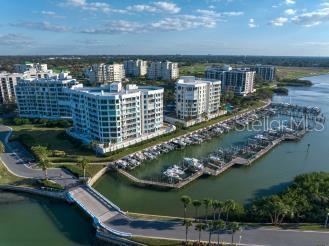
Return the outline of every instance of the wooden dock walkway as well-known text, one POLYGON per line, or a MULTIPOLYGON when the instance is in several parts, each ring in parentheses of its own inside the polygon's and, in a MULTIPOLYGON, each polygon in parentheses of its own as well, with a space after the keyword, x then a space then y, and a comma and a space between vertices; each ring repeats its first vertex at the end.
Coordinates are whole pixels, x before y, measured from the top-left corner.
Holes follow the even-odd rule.
POLYGON ((266 154, 275 147, 284 141, 297 141, 301 139, 305 135, 307 131, 302 129, 298 134, 294 135, 290 134, 286 134, 279 138, 272 141, 271 144, 256 153, 254 157, 250 159, 246 159, 238 156, 234 158, 226 164, 221 168, 211 168, 211 166, 205 167, 204 169, 197 172, 187 178, 180 181, 176 183, 169 183, 140 179, 132 175, 126 171, 122 169, 116 169, 119 173, 127 178, 136 185, 144 187, 154 187, 164 189, 178 189, 183 187, 205 174, 208 175, 217 176, 224 172, 230 168, 235 165, 249 166, 257 160, 266 154))

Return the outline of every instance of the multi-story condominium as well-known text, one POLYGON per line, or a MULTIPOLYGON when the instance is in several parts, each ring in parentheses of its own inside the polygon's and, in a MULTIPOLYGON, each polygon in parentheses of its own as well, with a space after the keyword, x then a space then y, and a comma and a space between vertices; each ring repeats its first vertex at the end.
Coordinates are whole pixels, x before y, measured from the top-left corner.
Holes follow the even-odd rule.
POLYGON ((206 79, 216 79, 222 81, 222 92, 227 92, 231 91, 240 96, 245 96, 253 92, 254 88, 255 71, 250 71, 250 69, 238 68, 232 69, 232 67, 226 65, 222 67, 211 67, 206 69, 205 74, 206 79))
POLYGON ((169 61, 161 62, 157 61, 159 62, 151 62, 148 68, 147 73, 147 77, 148 79, 157 80, 168 80, 168 81, 177 79, 179 76, 179 72, 178 63, 171 62, 169 61))
POLYGON ((259 75, 263 80, 268 81, 274 81, 275 79, 276 71, 276 67, 272 65, 264 65, 258 64, 254 66, 251 66, 250 69, 251 71, 255 71, 257 75, 259 75))
POLYGON ((0 104, 6 104, 15 103, 16 99, 15 101, 16 96, 15 87, 17 83, 20 79, 24 77, 24 74, 22 73, 13 73, 1 72, 0 75, 0 104))
POLYGON ((25 78, 18 81, 16 87, 16 98, 20 117, 35 118, 46 118, 50 119, 71 118, 70 94, 68 88, 75 86, 83 86, 66 73, 61 73, 54 75, 49 75, 45 78, 25 78))
POLYGON ((146 61, 138 59, 136 60, 130 60, 124 61, 124 67, 126 76, 136 77, 145 76, 147 73, 147 61, 146 61))
POLYGON ((85 70, 85 75, 91 83, 103 84, 105 83, 116 82, 120 82, 125 78, 125 74, 124 65, 122 64, 106 64, 103 63, 99 64, 95 64, 93 65, 89 68, 85 70))
POLYGON ((48 69, 47 64, 31 63, 27 63, 23 64, 14 64, 14 68, 15 72, 21 73, 25 73, 24 74, 25 77, 38 78, 45 78, 52 74, 53 72, 53 71, 48 69))
POLYGON ((15 72, 19 73, 23 73, 27 71, 34 70, 36 71, 34 72, 47 72, 48 70, 47 64, 33 63, 28 63, 28 62, 24 64, 14 64, 14 68, 15 72))
POLYGON ((113 145, 130 140, 135 140, 145 135, 158 132, 163 126, 163 88, 148 86, 127 85, 124 89, 121 83, 113 83, 99 87, 73 87, 71 90, 71 100, 73 127, 70 131, 76 137, 89 141, 95 140, 101 144, 113 145))
POLYGON ((182 76, 176 83, 176 115, 178 119, 186 120, 197 119, 203 117, 207 117, 211 115, 219 112, 220 108, 221 85, 221 81, 217 80, 210 80, 198 79, 193 76, 182 76))

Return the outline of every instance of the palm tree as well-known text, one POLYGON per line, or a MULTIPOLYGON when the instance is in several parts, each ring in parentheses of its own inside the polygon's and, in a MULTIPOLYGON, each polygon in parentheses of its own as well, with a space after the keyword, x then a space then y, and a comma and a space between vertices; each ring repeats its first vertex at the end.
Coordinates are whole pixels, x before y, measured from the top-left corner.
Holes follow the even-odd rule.
POLYGON ((239 223, 235 222, 233 222, 229 224, 229 229, 231 230, 232 236, 232 246, 234 242, 234 236, 236 232, 240 230, 240 226, 239 223))
POLYGON ((208 220, 208 210, 212 203, 212 200, 210 199, 204 199, 203 202, 205 206, 205 213, 206 223, 208 220))
POLYGON ((195 208, 195 220, 199 219, 198 218, 198 212, 199 208, 202 204, 202 202, 198 200, 194 200, 192 203, 192 204, 195 208))
POLYGON ((40 159, 39 163, 38 161, 38 165, 42 170, 42 172, 43 170, 45 174, 45 178, 48 179, 47 171, 49 167, 50 169, 51 165, 51 162, 46 158, 42 158, 44 159, 40 159))
POLYGON ((224 204, 225 204, 226 218, 226 223, 228 222, 229 216, 229 212, 234 210, 235 208, 235 202, 232 200, 226 200, 224 204))
POLYGON ((213 221, 217 220, 216 219, 216 212, 218 208, 218 204, 219 205, 217 200, 213 200, 212 202, 213 214, 213 221))
POLYGON ((198 240, 200 246, 201 238, 201 232, 207 229, 207 225, 202 223, 200 223, 195 226, 195 230, 199 231, 199 238, 198 240))
POLYGON ((183 196, 182 195, 181 200, 184 206, 184 219, 186 219, 186 214, 188 205, 191 203, 191 198, 188 196, 183 196))
POLYGON ((218 213, 217 220, 220 220, 221 219, 221 215, 225 208, 225 203, 222 201, 218 201, 217 205, 217 209, 218 213))
POLYGON ((215 221, 214 224, 214 229, 217 233, 217 243, 219 246, 219 241, 220 231, 224 229, 225 227, 225 222, 222 220, 217 220, 219 221, 215 221))
POLYGON ((214 229, 214 222, 209 222, 208 224, 207 222, 208 233, 209 231, 208 245, 211 245, 211 239, 212 233, 214 229))
POLYGON ((185 219, 183 223, 184 227, 185 225, 186 233, 185 231, 186 238, 185 245, 187 245, 188 235, 188 231, 189 227, 191 227, 193 225, 191 220, 189 220, 185 219))
POLYGON ((78 161, 78 166, 82 168, 83 169, 84 179, 84 181, 86 177, 85 173, 86 175, 86 170, 90 163, 89 162, 86 158, 83 158, 78 161))
POLYGON ((0 141, 0 154, 5 152, 5 147, 2 141, 0 141))

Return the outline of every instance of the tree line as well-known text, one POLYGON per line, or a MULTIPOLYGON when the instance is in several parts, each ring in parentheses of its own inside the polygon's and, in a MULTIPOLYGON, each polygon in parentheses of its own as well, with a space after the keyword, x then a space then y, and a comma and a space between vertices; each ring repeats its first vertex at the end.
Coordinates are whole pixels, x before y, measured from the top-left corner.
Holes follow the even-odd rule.
POLYGON ((329 173, 321 172, 316 172, 297 176, 291 184, 280 193, 257 199, 244 206, 232 200, 220 201, 207 198, 200 200, 194 200, 190 197, 185 195, 180 198, 183 206, 184 225, 186 230, 186 240, 187 242, 189 229, 194 225, 195 229, 199 231, 199 239, 202 231, 207 231, 209 235, 209 244, 213 234, 217 234, 219 243, 220 232, 224 230, 232 231, 232 243, 236 231, 240 230, 240 226, 238 222, 251 222, 268 223, 277 226, 283 223, 299 223, 303 222, 318 223, 324 223, 325 228, 328 222, 329 208, 329 173), (195 213, 192 219, 187 217, 188 210, 192 210, 195 213), (202 209, 203 215, 199 216, 202 209))

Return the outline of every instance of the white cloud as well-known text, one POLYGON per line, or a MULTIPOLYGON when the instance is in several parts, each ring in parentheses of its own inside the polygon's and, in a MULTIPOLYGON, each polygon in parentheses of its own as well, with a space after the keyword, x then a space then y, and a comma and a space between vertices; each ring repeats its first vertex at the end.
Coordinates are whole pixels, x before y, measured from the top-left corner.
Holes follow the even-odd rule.
POLYGON ((120 9, 116 9, 111 7, 108 3, 104 2, 89 2, 86 0, 66 0, 66 2, 60 5, 65 7, 67 6, 77 8, 81 8, 79 9, 97 12, 110 13, 126 13, 126 10, 120 9))
POLYGON ((249 19, 249 20, 248 24, 249 28, 254 28, 258 27, 258 26, 253 18, 249 19))
POLYGON ((321 23, 329 21, 329 7, 326 7, 325 5, 321 5, 325 7, 309 12, 305 12, 299 15, 297 15, 291 18, 291 19, 293 23, 307 27, 315 26, 321 24, 321 23))
POLYGON ((11 26, 17 27, 21 27, 29 29, 40 30, 46 31, 61 32, 67 32, 71 30, 69 27, 58 25, 52 24, 46 21, 39 22, 25 21, 26 22, 12 23, 11 26))
POLYGON ((140 4, 129 6, 128 5, 127 10, 136 12, 140 12, 159 13, 166 13, 175 14, 179 13, 181 9, 175 3, 160 1, 149 4, 140 4))
POLYGON ((296 3, 296 1, 294 0, 285 0, 285 4, 288 5, 292 5, 296 3))
POLYGON ((216 19, 211 17, 199 15, 174 15, 176 16, 167 17, 154 22, 144 23, 126 21, 122 20, 118 21, 113 21, 106 24, 99 28, 84 29, 80 32, 86 33, 105 34, 135 33, 155 32, 176 31, 181 31, 198 28, 211 28, 215 27, 217 23, 216 19))
POLYGON ((295 15, 297 11, 293 9, 286 9, 285 12, 286 15, 295 15))
POLYGON ((0 46, 5 46, 20 47, 24 46, 22 47, 30 46, 33 42, 30 38, 20 34, 10 33, 8 34, 0 34, 0 46))
POLYGON ((271 25, 276 26, 282 26, 288 22, 288 18, 284 17, 279 17, 275 19, 270 22, 271 25))
POLYGON ((44 10, 40 12, 42 15, 55 18, 66 18, 63 16, 59 15, 52 11, 46 11, 44 10))

